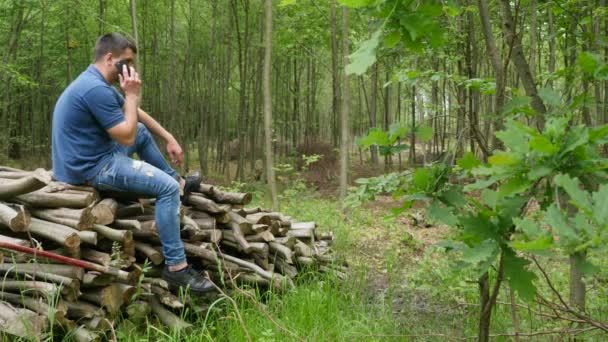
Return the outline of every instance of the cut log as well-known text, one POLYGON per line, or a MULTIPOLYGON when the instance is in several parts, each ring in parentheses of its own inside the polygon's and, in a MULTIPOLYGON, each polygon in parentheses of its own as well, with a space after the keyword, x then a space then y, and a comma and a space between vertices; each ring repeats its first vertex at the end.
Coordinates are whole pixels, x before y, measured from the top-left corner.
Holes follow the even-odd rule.
POLYGON ((195 208, 202 211, 212 214, 216 215, 225 213, 226 211, 213 201, 204 197, 201 195, 190 194, 188 199, 189 203, 195 208))
POLYGON ((111 260, 112 262, 111 256, 110 254, 87 248, 82 248, 81 251, 81 257, 86 260, 105 266, 110 266, 111 260))
POLYGON ((137 322, 143 321, 150 315, 151 311, 151 307, 149 303, 144 301, 135 301, 127 306, 126 311, 128 316, 130 320, 133 320, 137 322))
POLYGON ((161 303, 173 309, 180 309, 184 307, 184 305, 177 296, 173 295, 172 293, 167 290, 157 286, 152 285, 151 288, 151 292, 159 299, 161 303))
POLYGON ((285 246, 291 250, 294 250, 297 239, 294 237, 275 237, 275 239, 274 241, 280 244, 285 246))
POLYGON ((212 196, 214 192, 214 188, 212 185, 201 183, 199 187, 199 192, 200 192, 208 196, 212 196))
POLYGON ((257 224, 270 225, 272 220, 271 216, 266 213, 262 212, 257 212, 259 213, 250 214, 246 216, 246 218, 249 222, 253 224, 257 224))
POLYGON ((307 257, 299 256, 297 257, 296 258, 296 263, 302 266, 306 266, 308 267, 313 266, 315 265, 315 261, 313 258, 307 257))
POLYGON ((145 243, 135 241, 134 244, 136 251, 142 254, 147 258, 154 264, 156 265, 160 265, 163 263, 164 259, 163 254, 150 245, 145 243))
POLYGON ((292 264, 293 263, 292 258, 292 250, 284 245, 281 244, 273 241, 268 243, 270 250, 271 255, 276 255, 274 254, 281 256, 288 264, 292 264))
POLYGON ((292 279, 296 277, 298 273, 297 268, 292 265, 280 256, 276 256, 273 260, 275 266, 275 270, 284 275, 292 279))
POLYGON ((0 178, 0 199, 11 199, 19 195, 26 194, 35 191, 44 187, 51 182, 51 175, 43 169, 37 169, 28 176, 18 179, 9 180, 0 178))
POLYGON ((77 233, 80 238, 81 242, 94 246, 97 245, 98 240, 98 236, 97 232, 93 231, 85 230, 87 231, 78 231, 77 233))
POLYGON ((103 288, 89 289, 84 291, 81 297, 85 300, 98 305, 105 309, 107 313, 113 316, 117 315, 120 311, 120 309, 124 303, 123 294, 118 284, 114 283, 103 288))
POLYGON ((217 228, 216 223, 216 219, 212 217, 208 217, 210 218, 202 218, 192 219, 196 222, 200 229, 207 230, 215 229, 217 228))
POLYGON ((99 224, 95 224, 92 228, 93 230, 102 236, 110 240, 119 242, 124 243, 133 240, 133 232, 128 230, 121 230, 115 229, 99 224))
POLYGON ((15 292, 22 292, 26 294, 36 294, 44 296, 48 298, 56 296, 60 293, 59 287, 56 285, 51 283, 39 281, 27 281, 13 280, 3 279, 2 285, 0 284, 3 291, 15 292))
POLYGON ((315 231, 315 239, 318 240, 332 241, 334 240, 334 236, 332 232, 320 232, 316 230, 315 231))
POLYGON ((288 237, 292 236, 298 239, 303 240, 310 241, 314 241, 314 229, 310 229, 306 228, 302 229, 293 229, 293 228, 286 232, 288 237))
POLYGON ((41 334, 47 330, 48 324, 46 317, 37 315, 35 312, 27 309, 17 308, 6 302, 0 300, 0 331, 12 335, 25 338, 35 338, 41 336, 41 334))
POLYGON ((66 316, 67 310, 67 306, 64 301, 59 301, 52 306, 47 303, 41 298, 34 298, 26 296, 22 294, 15 294, 3 292, 0 292, 0 300, 8 302, 12 304, 22 306, 39 314, 48 317, 53 316, 55 320, 61 320, 66 316))
POLYGON ((2 242, 29 247, 31 246, 31 243, 27 240, 20 239, 7 236, 3 235, 0 235, 0 243, 2 242))
POLYGON ((116 213, 118 208, 118 203, 115 199, 109 198, 105 198, 95 205, 92 210, 92 213, 95 218, 95 223, 103 225, 108 225, 114 222, 116 213))
POLYGON ((102 287, 110 285, 112 282, 117 281, 115 277, 107 274, 103 274, 98 272, 87 272, 84 276, 82 282, 82 288, 87 288, 102 287))
POLYGON ((6 226, 14 232, 22 232, 26 231, 31 221, 31 217, 22 205, 15 205, 0 203, 0 225, 6 226))
POLYGON ((65 225, 78 230, 83 230, 91 228, 95 221, 95 217, 93 216, 91 207, 88 207, 83 209, 71 209, 67 208, 47 209, 38 209, 32 210, 32 215, 37 218, 61 224, 65 225))
POLYGON ((67 308, 68 308, 67 315, 68 318, 74 319, 91 318, 97 315, 102 316, 106 315, 103 309, 87 302, 81 301, 77 301, 75 302, 66 302, 67 308))
POLYGON ((236 213, 232 212, 229 212, 228 215, 230 216, 230 220, 232 220, 228 223, 234 223, 238 224, 239 227, 241 232, 245 235, 253 234, 254 232, 252 227, 252 223, 250 222, 246 219, 236 213))
POLYGON ((94 342, 101 341, 101 336, 97 333, 90 330, 84 326, 79 326, 72 330, 71 329, 73 339, 78 342, 94 342))
POLYGON ((71 265, 59 264, 33 263, 9 263, 7 264, 0 264, 0 270, 5 272, 13 270, 16 272, 28 273, 33 275, 46 273, 68 278, 82 280, 84 275, 84 269, 81 267, 71 265))
POLYGON ((46 187, 42 189, 15 197, 15 199, 31 207, 60 208, 74 208, 79 209, 84 208, 92 204, 96 201, 97 197, 96 193, 83 191, 68 190, 57 192, 49 192, 45 191, 46 187))
POLYGON ((128 219, 116 219, 118 220, 114 220, 113 225, 117 228, 127 230, 140 230, 142 229, 140 221, 136 220, 128 219))
POLYGON ((33 217, 29 226, 29 230, 32 234, 40 236, 52 241, 56 242, 69 249, 74 249, 80 247, 80 238, 77 230, 74 229, 67 226, 54 223, 34 218, 33 217))
POLYGON ((232 232, 233 238, 238 245, 240 246, 240 250, 241 250, 247 254, 249 254, 251 250, 251 247, 248 241, 244 239, 244 235, 239 224, 233 221, 232 221, 228 223, 228 225, 232 232))
POLYGON ((135 216, 144 214, 145 210, 143 205, 139 203, 132 203, 134 204, 126 205, 119 205, 115 214, 115 218, 121 219, 135 216))
POLYGON ((271 232, 267 230, 266 230, 253 235, 249 235, 245 236, 245 239, 249 242, 267 242, 274 241, 275 239, 271 232))
POLYGON ((252 198, 251 193, 242 193, 226 192, 214 189, 213 193, 208 195, 210 199, 218 203, 228 204, 245 205, 251 202, 252 198))
POLYGON ((311 249, 308 245, 301 241, 297 240, 294 247, 295 255, 297 256, 301 256, 310 258, 315 254, 312 248, 311 249))
POLYGON ((148 298, 152 311, 159 319, 162 323, 171 329, 176 330, 182 330, 189 333, 192 329, 192 325, 186 322, 179 317, 163 307, 162 305, 156 297, 153 296, 148 298))
POLYGON ((307 229, 312 230, 316 229, 316 223, 314 222, 298 222, 294 223, 291 223, 291 229, 307 229))

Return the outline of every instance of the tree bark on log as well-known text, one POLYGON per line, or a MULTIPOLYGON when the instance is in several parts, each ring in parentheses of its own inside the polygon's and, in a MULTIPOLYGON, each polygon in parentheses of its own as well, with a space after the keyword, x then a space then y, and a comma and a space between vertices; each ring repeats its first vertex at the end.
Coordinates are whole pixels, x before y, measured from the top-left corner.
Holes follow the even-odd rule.
POLYGON ((210 214, 217 215, 225 213, 227 211, 221 207, 214 201, 204 197, 201 195, 190 194, 188 199, 189 203, 198 210, 203 211, 210 214))
POLYGON ((31 217, 22 205, 12 205, 8 204, 0 203, 0 225, 6 226, 14 232, 22 232, 26 231, 31 221, 31 217))
POLYGON ((87 302, 81 301, 76 301, 74 302, 66 302, 67 308, 68 308, 67 315, 68 318, 73 319, 91 318, 97 315, 101 316, 105 316, 105 311, 101 308, 87 302))
POLYGON ((252 198, 251 193, 242 193, 226 192, 215 189, 212 194, 208 195, 210 199, 218 203, 225 204, 245 205, 251 202, 252 198))
POLYGON ((48 322, 45 316, 40 316, 28 309, 16 308, 6 302, 0 301, 0 331, 12 335, 25 338, 32 338, 40 336, 48 327, 48 322))
POLYGON ((115 199, 111 198, 105 198, 95 205, 92 210, 92 213, 95 218, 95 223, 103 225, 111 224, 114 220, 118 209, 118 203, 115 199))
POLYGON ((28 207, 60 208, 69 208, 82 209, 92 204, 96 201, 97 197, 96 193, 72 190, 67 190, 59 192, 47 192, 44 188, 33 192, 14 197, 17 201, 25 203, 28 207))
POLYGON ((43 169, 37 169, 28 176, 18 179, 7 180, 7 179, 0 178, 0 199, 11 199, 17 196, 35 191, 41 189, 51 182, 51 177, 49 173, 43 169))
POLYGON ((67 208, 49 209, 36 209, 32 210, 32 215, 37 218, 61 224, 65 225, 78 230, 90 229, 95 222, 95 218, 92 213, 92 208, 88 207, 83 209, 71 209, 67 208))
POLYGON ((78 231, 67 226, 32 218, 31 222, 29 226, 29 231, 33 234, 58 243, 67 248, 72 250, 78 248, 80 245, 81 240, 79 236, 78 231))
POLYGON ((162 287, 151 285, 151 292, 157 296, 161 303, 173 309, 180 309, 184 307, 184 303, 182 303, 178 297, 174 295, 166 289, 160 288, 162 287))
POLYGON ((145 243, 135 241, 134 244, 136 251, 140 252, 142 254, 147 258, 155 265, 160 265, 163 263, 164 259, 163 254, 150 245, 145 243))
POLYGON ((162 323, 171 329, 178 330, 182 330, 189 333, 192 329, 192 325, 182 320, 182 319, 163 307, 162 305, 156 297, 149 297, 148 301, 150 304, 152 311, 159 319, 162 323))

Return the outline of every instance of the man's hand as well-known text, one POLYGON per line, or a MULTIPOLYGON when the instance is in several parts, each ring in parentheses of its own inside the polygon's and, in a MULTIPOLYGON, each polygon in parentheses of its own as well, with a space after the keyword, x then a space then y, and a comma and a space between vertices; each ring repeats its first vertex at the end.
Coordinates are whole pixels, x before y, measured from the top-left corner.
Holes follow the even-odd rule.
POLYGON ((175 138, 168 140, 166 146, 167 152, 169 155, 171 162, 177 165, 181 165, 183 161, 183 150, 175 138))
POLYGON ((141 81, 138 74, 133 67, 130 67, 130 76, 127 70, 127 65, 123 65, 123 69, 121 74, 119 74, 120 85, 124 92, 126 97, 133 97, 139 99, 140 95, 141 87, 141 81))

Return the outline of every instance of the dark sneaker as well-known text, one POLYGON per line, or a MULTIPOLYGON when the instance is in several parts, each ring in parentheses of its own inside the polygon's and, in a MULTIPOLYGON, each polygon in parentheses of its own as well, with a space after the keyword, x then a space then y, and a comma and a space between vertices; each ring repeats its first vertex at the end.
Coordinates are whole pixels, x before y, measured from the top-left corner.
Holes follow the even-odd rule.
POLYGON ((171 290, 176 290, 180 287, 184 288, 189 288, 191 292, 198 294, 208 293, 215 290, 215 287, 212 282, 205 278, 189 264, 187 267, 179 271, 170 271, 166 265, 162 272, 162 278, 168 283, 171 290))
POLYGON ((181 200, 184 205, 188 205, 188 197, 190 193, 198 191, 200 187, 200 183, 202 182, 202 178, 201 173, 197 172, 193 174, 184 178, 185 182, 184 190, 183 191, 183 195, 181 198, 181 200))

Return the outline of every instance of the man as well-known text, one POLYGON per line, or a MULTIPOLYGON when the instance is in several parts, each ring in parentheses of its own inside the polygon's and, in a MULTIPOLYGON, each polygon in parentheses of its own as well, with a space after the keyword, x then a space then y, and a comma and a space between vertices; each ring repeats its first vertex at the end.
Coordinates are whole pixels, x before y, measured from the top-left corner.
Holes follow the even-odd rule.
MULTIPOLYGON (((71 184, 89 184, 101 191, 125 191, 156 198, 156 221, 166 265, 161 276, 174 288, 189 287, 192 292, 203 293, 214 289, 213 284, 188 265, 180 235, 180 186, 184 181, 166 162, 150 133, 150 131, 166 141, 167 151, 173 163, 179 165, 183 159, 182 149, 176 139, 148 114, 139 108, 141 81, 132 64, 138 48, 119 33, 110 33, 98 38, 95 48, 95 62, 66 88, 58 100, 54 110, 52 128, 52 146, 53 174, 57 180, 71 184), (124 93, 124 97, 111 85, 118 82, 124 93), (136 152, 141 160, 135 160, 128 157, 136 152)), ((191 176, 185 181, 184 198, 201 183, 200 176, 191 176)))

